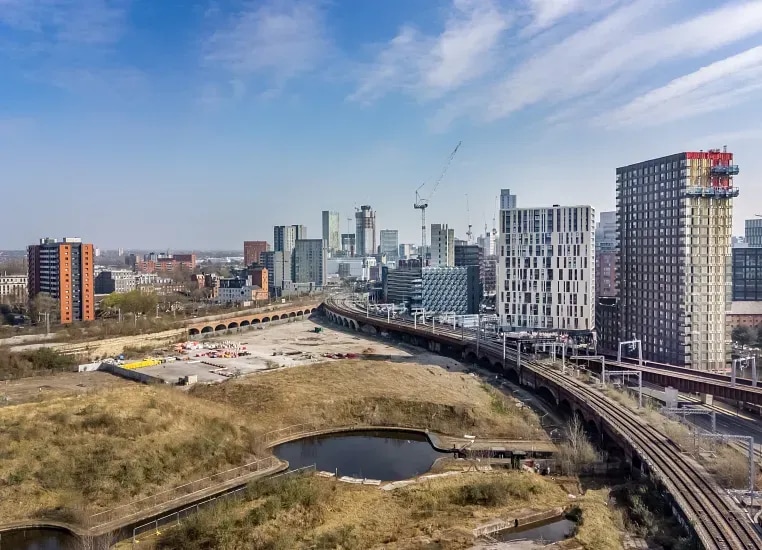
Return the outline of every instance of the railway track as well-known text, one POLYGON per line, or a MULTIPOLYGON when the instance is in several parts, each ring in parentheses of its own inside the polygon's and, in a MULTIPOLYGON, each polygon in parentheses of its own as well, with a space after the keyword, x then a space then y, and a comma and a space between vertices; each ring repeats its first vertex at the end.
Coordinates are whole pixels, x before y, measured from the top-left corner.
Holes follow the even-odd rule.
MULTIPOLYGON (((522 357, 521 365, 572 392, 605 421, 612 430, 628 442, 639 456, 660 479, 695 530, 697 536, 706 550, 741 550, 762 549, 762 541, 754 525, 709 476, 705 470, 687 457, 663 434, 649 425, 635 413, 581 382, 560 373, 554 367, 522 357)), ((373 318, 374 323, 382 327, 404 327, 412 330, 414 323, 401 318, 390 322, 382 316, 359 310, 348 299, 330 300, 329 305, 337 313, 351 317, 361 322, 366 316, 373 318)), ((475 336, 450 329, 443 325, 434 333, 440 338, 457 343, 475 340, 475 336)), ((502 359, 502 342, 484 338, 480 343, 484 350, 502 359)), ((506 352, 506 357, 516 362, 516 351, 509 348, 506 352)), ((424 329, 414 329, 419 333, 430 333, 428 326, 424 329)))

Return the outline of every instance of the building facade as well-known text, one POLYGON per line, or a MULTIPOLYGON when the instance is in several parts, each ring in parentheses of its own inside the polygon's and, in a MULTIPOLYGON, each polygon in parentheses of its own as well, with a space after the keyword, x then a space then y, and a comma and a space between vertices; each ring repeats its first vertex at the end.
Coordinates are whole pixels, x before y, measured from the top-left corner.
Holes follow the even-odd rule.
POLYGON ((732 248, 732 301, 762 301, 762 248, 751 247, 749 248, 732 248))
POLYGON ((416 307, 420 305, 422 287, 422 273, 420 260, 417 259, 403 260, 399 262, 396 269, 383 268, 382 273, 382 279, 384 295, 384 300, 389 303, 398 304, 403 304, 408 307, 416 307))
POLYGON ((478 266, 453 267, 447 266, 432 266, 422 268, 422 282, 421 289, 422 307, 426 312, 451 313, 459 315, 478 314, 481 297, 478 266))
POLYGON ((449 228, 447 224, 431 224, 431 231, 430 260, 430 266, 435 267, 439 266, 446 267, 455 267, 455 238, 454 229, 449 228))
POLYGON ((322 211, 322 239, 326 242, 326 246, 329 253, 332 254, 337 251, 341 250, 340 229, 340 212, 322 211))
POLYGON ((273 250, 285 252, 286 254, 291 255, 295 247, 296 239, 307 239, 307 230, 305 225, 290 225, 288 226, 274 226, 273 243, 273 250))
POLYGON ((477 245, 481 247, 485 256, 492 256, 496 255, 496 240, 495 235, 491 232, 486 230, 485 226, 485 234, 477 237, 477 245))
POLYGON ((313 283, 318 287, 322 287, 325 283, 327 279, 327 252, 323 239, 300 239, 296 241, 294 253, 294 269, 296 276, 294 282, 303 284, 308 283, 313 283))
POLYGON ((356 254, 363 256, 370 256, 377 253, 376 231, 376 214, 369 205, 362 205, 355 215, 356 225, 356 254))
POLYGON ((512 330, 558 330, 563 332, 584 331, 593 332, 595 325, 595 210, 590 206, 555 206, 548 208, 521 208, 501 210, 501 234, 498 307, 497 311, 502 325, 512 330))
POLYGON ((596 297, 617 297, 616 278, 617 250, 617 234, 616 211, 610 212, 601 212, 600 221, 596 228, 596 248, 595 252, 596 270, 596 297))
POLYGON ((103 270, 95 278, 95 294, 127 293, 135 290, 137 286, 135 273, 130 270, 103 270))
POLYGON ((58 301, 59 322, 66 324, 76 321, 90 321, 95 319, 94 284, 94 245, 84 243, 78 238, 65 238, 60 241, 44 237, 38 245, 28 246, 28 260, 29 278, 28 285, 29 297, 32 301, 39 293, 46 293, 58 301))
POLYGON ((380 232, 380 253, 386 256, 386 260, 394 261, 399 258, 399 245, 398 230, 381 229, 380 232))
POLYGON ((730 351, 726 345, 725 316, 731 298, 730 262, 732 198, 738 195, 738 189, 733 187, 733 176, 739 173, 731 152, 712 150, 705 152, 685 152, 621 167, 616 169, 619 261, 617 268, 621 340, 641 339, 644 359, 704 370, 724 369, 730 358, 730 351))
POLYGON ((280 296, 286 282, 290 282, 292 270, 291 259, 291 255, 287 254, 282 251, 266 251, 260 255, 260 263, 267 269, 268 275, 268 287, 269 293, 273 296, 280 296))
POLYGON ((501 189, 500 202, 500 210, 508 210, 517 208, 517 200, 516 195, 511 194, 510 189, 501 189))
POLYGON ((754 247, 762 247, 762 218, 745 219, 745 238, 744 240, 747 246, 754 247))
POLYGON ((341 235, 341 246, 342 250, 347 257, 354 257, 356 254, 356 239, 355 234, 348 233, 341 235))
POLYGON ((9 275, 6 273, 0 275, 0 303, 24 303, 28 296, 28 279, 27 275, 9 275))
POLYGON ((596 306, 596 330, 598 347, 597 349, 599 353, 615 354, 618 353, 618 345, 620 336, 618 306, 618 297, 602 297, 598 299, 596 306))
POLYGON ((244 265, 249 266, 255 263, 261 263, 261 254, 269 250, 269 244, 265 241, 244 241, 244 265))

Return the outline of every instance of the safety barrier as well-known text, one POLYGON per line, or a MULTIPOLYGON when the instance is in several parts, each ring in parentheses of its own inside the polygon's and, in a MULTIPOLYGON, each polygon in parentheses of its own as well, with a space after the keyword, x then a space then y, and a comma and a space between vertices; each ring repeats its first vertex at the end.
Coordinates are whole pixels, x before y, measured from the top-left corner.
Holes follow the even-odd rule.
MULTIPOLYGON (((249 486, 243 486, 236 489, 214 497, 205 500, 139 526, 133 528, 132 541, 133 545, 139 544, 140 540, 144 534, 160 534, 159 528, 164 526, 179 525, 181 521, 189 516, 197 513, 202 509, 221 501, 231 499, 237 499, 243 497, 249 486)), ((314 473, 316 469, 316 464, 311 465, 274 475, 267 478, 269 480, 275 479, 296 474, 314 473)))
POLYGON ((276 467, 280 462, 275 456, 269 456, 235 468, 213 474, 153 495, 139 499, 112 509, 91 515, 88 519, 89 527, 96 528, 115 520, 127 520, 132 517, 138 516, 155 507, 168 505, 177 500, 187 498, 192 495, 229 481, 246 476, 252 473, 276 467))
POLYGON ((132 362, 121 365, 121 367, 130 370, 138 369, 158 365, 163 362, 159 359, 145 359, 141 361, 132 362))

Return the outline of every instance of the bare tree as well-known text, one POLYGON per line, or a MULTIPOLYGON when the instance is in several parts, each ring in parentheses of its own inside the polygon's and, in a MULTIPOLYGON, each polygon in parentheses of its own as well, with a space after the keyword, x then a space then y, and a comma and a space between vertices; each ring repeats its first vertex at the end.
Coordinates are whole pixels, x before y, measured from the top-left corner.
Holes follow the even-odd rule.
POLYGON ((85 535, 78 537, 78 541, 74 548, 77 550, 109 550, 116 540, 114 533, 110 532, 105 534, 96 536, 97 535, 85 535))
POLYGON ((599 458, 593 446, 588 439, 585 433, 582 421, 578 415, 573 415, 572 419, 568 421, 564 429, 564 434, 567 441, 558 446, 558 459, 562 472, 566 474, 578 474, 583 468, 596 462, 599 458))
POLYGON ((33 319, 40 314, 49 314, 51 321, 58 319, 60 314, 59 303, 57 299, 53 297, 48 293, 40 292, 30 301, 30 312, 33 319))

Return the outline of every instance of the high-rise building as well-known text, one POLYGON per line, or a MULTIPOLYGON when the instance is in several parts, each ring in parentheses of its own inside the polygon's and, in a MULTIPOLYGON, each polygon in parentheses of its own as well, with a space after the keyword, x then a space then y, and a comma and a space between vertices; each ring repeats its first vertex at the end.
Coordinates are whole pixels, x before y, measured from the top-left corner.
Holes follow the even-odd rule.
POLYGON ((268 277, 268 285, 269 293, 273 296, 280 296, 282 290, 287 282, 291 282, 292 265, 291 264, 291 255, 280 251, 265 251, 260 256, 260 263, 267 269, 268 277))
POLYGON ((565 332, 582 331, 592 332, 595 326, 595 211, 590 205, 565 206, 554 205, 549 208, 521 208, 501 210, 500 253, 497 310, 502 324, 514 330, 525 329, 560 330, 565 332))
POLYGON ((95 319, 94 282, 94 248, 92 244, 85 244, 78 238, 65 238, 60 241, 49 238, 43 238, 38 245, 28 246, 28 263, 29 275, 28 286, 30 301, 41 293, 46 293, 58 301, 60 323, 70 323, 76 321, 89 321, 95 319))
POLYGON ((444 266, 423 267, 421 291, 423 309, 429 312, 453 313, 459 315, 478 314, 481 295, 478 266, 464 266, 460 267, 444 266))
POLYGON ((399 244, 398 249, 398 258, 403 259, 407 259, 412 257, 413 253, 413 244, 399 244))
POLYGON ((307 230, 305 225, 291 225, 289 226, 275 226, 274 231, 273 250, 278 251, 282 251, 290 255, 294 250, 296 239, 307 239, 307 230))
POLYGON ((385 254, 388 260, 395 260, 399 258, 398 230, 381 229, 380 232, 380 250, 381 254, 385 254))
POLYGON ((738 189, 733 187, 733 176, 739 173, 731 152, 711 150, 705 152, 683 152, 622 167, 616 169, 619 262, 617 269, 619 308, 620 340, 641 339, 644 359, 704 370, 723 369, 730 360, 730 352, 725 343, 725 314, 730 302, 731 283, 729 270, 732 221, 732 198, 738 195, 738 189))
POLYGON ((295 283, 313 283, 320 288, 325 284, 327 277, 327 251, 325 246, 325 242, 321 239, 297 239, 294 251, 294 261, 295 283))
POLYGON ((747 246, 754 247, 762 247, 762 218, 746 219, 745 222, 745 242, 747 246))
POLYGON ((482 248, 484 256, 491 256, 496 255, 496 241, 495 236, 491 231, 486 230, 484 235, 477 236, 477 245, 482 248))
POLYGON ((327 250, 332 254, 341 249, 340 232, 340 215, 338 212, 324 211, 322 213, 322 237, 326 244, 327 250))
POLYGON ((355 213, 356 225, 356 254, 362 256, 369 256, 377 253, 376 230, 376 215, 369 205, 364 205, 355 213))
POLYGON ((269 250, 269 244, 265 241, 244 241, 244 265, 249 266, 254 263, 260 263, 260 257, 262 253, 269 250))
POLYGON ((617 237, 616 210, 609 212, 601 212, 600 221, 596 228, 596 239, 595 244, 596 260, 596 297, 617 297, 616 281, 617 237))
POLYGON ((517 200, 516 195, 510 194, 510 189, 501 189, 500 202, 500 210, 504 210, 515 209, 517 206, 517 200))
POLYGON ((430 266, 447 266, 454 267, 455 263, 455 240, 454 229, 449 228, 447 224, 431 224, 431 231, 430 260, 430 266))
POLYGON ((747 301, 753 301, 762 302, 762 247, 751 247, 747 248, 732 248, 732 302, 747 301))

